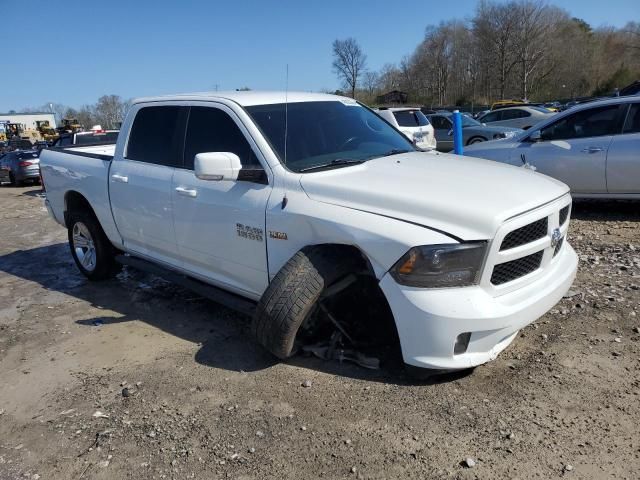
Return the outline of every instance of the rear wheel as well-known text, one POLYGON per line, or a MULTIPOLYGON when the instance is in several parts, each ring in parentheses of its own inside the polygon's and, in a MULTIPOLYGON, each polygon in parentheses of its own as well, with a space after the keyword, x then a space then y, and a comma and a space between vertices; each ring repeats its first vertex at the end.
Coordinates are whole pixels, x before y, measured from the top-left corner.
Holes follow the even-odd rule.
POLYGON ((119 271, 120 267, 115 261, 115 250, 107 238, 97 220, 94 216, 83 213, 75 213, 70 216, 68 223, 68 236, 71 252, 75 262, 81 273, 91 280, 102 280, 113 277, 119 271))
POLYGON ((16 179, 13 173, 10 173, 9 176, 10 185, 13 186, 20 186, 20 183, 16 181, 16 179))

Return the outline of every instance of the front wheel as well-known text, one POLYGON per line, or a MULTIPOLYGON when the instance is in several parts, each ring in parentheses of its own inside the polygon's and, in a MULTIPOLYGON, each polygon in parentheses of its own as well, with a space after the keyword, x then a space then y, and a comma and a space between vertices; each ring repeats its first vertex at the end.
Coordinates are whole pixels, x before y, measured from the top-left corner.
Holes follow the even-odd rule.
POLYGON ((119 271, 120 267, 115 261, 115 251, 103 231, 97 220, 94 216, 80 213, 71 216, 68 226, 68 236, 71 253, 78 268, 89 280, 102 280, 111 278, 119 271))
POLYGON ((482 137, 475 137, 471 139, 470 139, 467 145, 471 145, 483 142, 487 140, 482 137))

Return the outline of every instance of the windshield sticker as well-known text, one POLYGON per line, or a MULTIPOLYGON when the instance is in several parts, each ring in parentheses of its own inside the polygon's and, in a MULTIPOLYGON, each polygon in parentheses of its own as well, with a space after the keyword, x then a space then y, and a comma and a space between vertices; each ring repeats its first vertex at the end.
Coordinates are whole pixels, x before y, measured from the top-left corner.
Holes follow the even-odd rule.
POLYGON ((345 105, 350 106, 359 106, 358 102, 354 99, 348 98, 339 98, 339 101, 345 105))

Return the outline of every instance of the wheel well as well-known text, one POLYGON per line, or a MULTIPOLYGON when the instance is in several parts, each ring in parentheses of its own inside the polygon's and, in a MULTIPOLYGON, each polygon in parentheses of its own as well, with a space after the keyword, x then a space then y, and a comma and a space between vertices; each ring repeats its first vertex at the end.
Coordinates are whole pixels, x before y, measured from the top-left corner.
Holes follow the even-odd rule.
MULTIPOLYGON (((325 300, 326 305, 337 319, 364 344, 373 347, 371 351, 375 356, 391 354, 398 356, 400 344, 392 311, 378 281, 371 263, 366 254, 356 246, 343 244, 320 244, 303 248, 304 252, 314 251, 314 253, 319 251, 334 262, 348 262, 348 273, 355 274, 355 280, 343 289, 325 300), (380 346, 389 347, 383 350, 387 353, 381 353, 380 346)), ((325 317, 325 325, 332 331, 331 325, 325 317)))
POLYGON ((70 191, 65 194, 65 205, 64 216, 65 224, 68 224, 68 220, 71 213, 80 212, 86 212, 93 216, 93 217, 97 218, 93 209, 87 199, 83 195, 78 192, 74 191, 70 191))

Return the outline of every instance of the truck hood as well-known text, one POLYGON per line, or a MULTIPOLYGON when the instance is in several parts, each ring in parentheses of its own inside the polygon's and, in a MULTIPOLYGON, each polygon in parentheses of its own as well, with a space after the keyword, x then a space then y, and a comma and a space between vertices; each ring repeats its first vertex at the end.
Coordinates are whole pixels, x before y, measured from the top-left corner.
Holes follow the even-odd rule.
POLYGON ((358 165, 302 175, 300 181, 303 190, 313 200, 368 212, 418 224, 447 233, 455 238, 466 240, 492 239, 498 227, 506 220, 554 200, 568 193, 570 189, 563 183, 531 170, 479 159, 439 153, 412 152, 375 159, 358 165))

